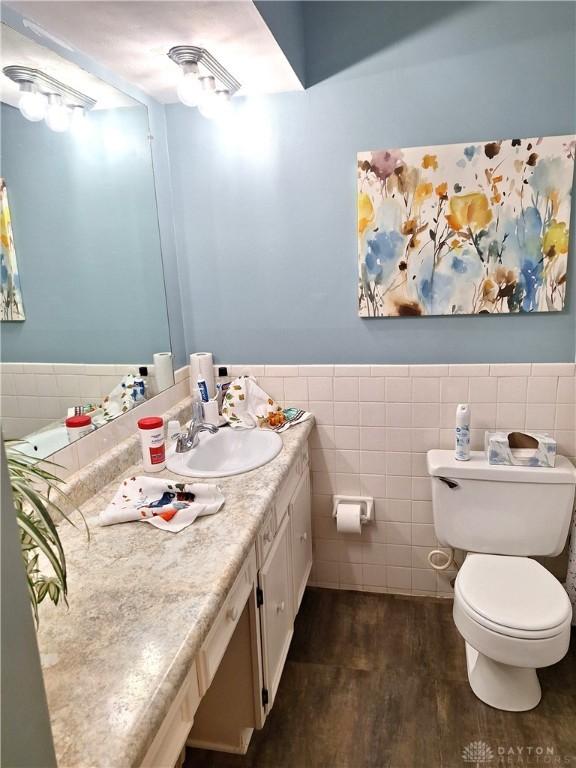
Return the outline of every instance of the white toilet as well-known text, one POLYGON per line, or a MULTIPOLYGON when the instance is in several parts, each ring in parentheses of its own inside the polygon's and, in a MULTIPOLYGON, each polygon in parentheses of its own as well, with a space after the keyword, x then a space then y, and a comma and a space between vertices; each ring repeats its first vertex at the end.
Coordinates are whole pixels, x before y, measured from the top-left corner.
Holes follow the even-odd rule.
POLYGON ((472 452, 471 461, 455 461, 453 451, 433 450, 427 453, 428 470, 432 478, 433 515, 437 537, 441 545, 469 552, 456 578, 453 614, 456 626, 465 640, 469 682, 473 691, 485 703, 502 710, 523 711, 531 709, 540 702, 541 690, 535 669, 556 663, 563 658, 569 647, 572 611, 570 602, 562 584, 530 556, 558 555, 564 548, 571 520, 576 482, 576 469, 565 457, 557 457, 555 468, 488 465, 484 452, 472 452))

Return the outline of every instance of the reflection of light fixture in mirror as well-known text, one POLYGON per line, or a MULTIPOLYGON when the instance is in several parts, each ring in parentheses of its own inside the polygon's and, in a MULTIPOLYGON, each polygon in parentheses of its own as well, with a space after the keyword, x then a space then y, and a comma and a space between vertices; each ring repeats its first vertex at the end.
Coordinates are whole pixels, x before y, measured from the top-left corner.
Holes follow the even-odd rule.
POLYGON ((70 111, 67 106, 63 103, 62 98, 59 94, 50 94, 48 97, 48 106, 45 119, 47 126, 52 130, 56 132, 63 132, 67 130, 70 124, 70 111))
POLYGON ((20 93, 19 104, 19 109, 22 115, 27 119, 31 121, 39 121, 43 119, 46 113, 47 103, 46 97, 41 93, 37 92, 33 84, 28 81, 24 81, 19 84, 20 93))
POLYGON ((57 132, 66 131, 71 124, 78 125, 86 111, 95 107, 96 101, 39 70, 17 65, 12 65, 4 68, 3 73, 10 79, 18 85, 20 92, 19 107, 20 111, 25 118, 32 121, 38 121, 44 118, 48 127, 57 132))
POLYGON ((239 90, 240 83, 205 49, 194 46, 174 46, 168 53, 169 58, 177 64, 182 70, 182 78, 177 87, 177 92, 179 100, 188 106, 198 106, 200 112, 203 116, 211 119, 224 116, 229 110, 231 96, 239 90))

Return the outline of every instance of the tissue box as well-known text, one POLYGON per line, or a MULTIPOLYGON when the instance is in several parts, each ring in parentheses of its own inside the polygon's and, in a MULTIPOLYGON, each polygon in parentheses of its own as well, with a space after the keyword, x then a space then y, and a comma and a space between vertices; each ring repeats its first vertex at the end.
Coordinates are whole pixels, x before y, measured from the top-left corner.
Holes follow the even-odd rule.
POLYGON ((543 467, 554 467, 557 447, 556 442, 552 437, 544 433, 520 432, 485 432, 485 447, 490 465, 509 465, 543 467))

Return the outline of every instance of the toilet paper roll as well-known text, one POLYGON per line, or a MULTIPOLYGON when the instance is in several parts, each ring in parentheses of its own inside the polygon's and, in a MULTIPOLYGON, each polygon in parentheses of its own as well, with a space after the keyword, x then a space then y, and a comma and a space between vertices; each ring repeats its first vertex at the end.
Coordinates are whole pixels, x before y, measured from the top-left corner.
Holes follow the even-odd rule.
POLYGON ((157 393, 159 393, 174 385, 174 377, 172 359, 172 352, 162 352, 153 354, 154 375, 157 393))
POLYGON ((197 382, 199 377, 205 379, 207 384, 210 399, 216 395, 216 391, 212 353, 204 352, 190 354, 190 390, 193 395, 197 392, 197 382))
POLYGON ((344 533, 353 533, 357 534, 361 532, 361 504, 339 503, 336 510, 337 531, 344 533))

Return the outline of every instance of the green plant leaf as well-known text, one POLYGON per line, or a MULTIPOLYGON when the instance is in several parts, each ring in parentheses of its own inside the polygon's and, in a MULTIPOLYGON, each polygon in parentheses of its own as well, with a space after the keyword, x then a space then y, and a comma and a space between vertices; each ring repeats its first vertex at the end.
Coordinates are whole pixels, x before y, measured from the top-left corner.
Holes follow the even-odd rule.
POLYGON ((65 573, 65 556, 56 527, 45 505, 37 493, 27 486, 18 483, 16 485, 20 491, 29 501, 32 507, 38 514, 47 531, 42 530, 43 526, 36 523, 35 528, 36 532, 40 534, 47 533, 58 550, 64 571, 65 573))
POLYGON ((49 586, 48 582, 43 582, 38 585, 37 592, 36 591, 38 603, 41 603, 47 595, 49 586))
MULTIPOLYGON (((37 527, 30 517, 21 514, 17 519, 18 524, 26 533, 34 538, 40 551, 44 554, 50 563, 56 575, 61 583, 63 590, 67 590, 66 581, 66 571, 65 562, 61 562, 56 554, 51 547, 47 539, 37 527)), ((59 550, 62 550, 59 538, 58 543, 59 550)))
MULTIPOLYGON (((48 598, 57 606, 61 599, 67 605, 67 571, 64 551, 53 515, 58 514, 71 525, 76 525, 69 515, 61 507, 61 502, 56 504, 50 494, 57 491, 65 503, 71 501, 62 487, 62 480, 46 468, 61 466, 54 462, 27 456, 17 449, 24 441, 6 441, 7 460, 21 542, 22 555, 25 563, 30 601, 37 626, 39 622, 38 604, 48 598), (47 575, 41 572, 40 552, 45 556, 53 570, 53 574, 47 575)), ((89 531, 86 520, 82 517, 89 540, 89 531)))

